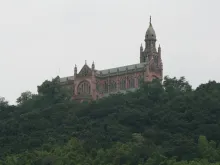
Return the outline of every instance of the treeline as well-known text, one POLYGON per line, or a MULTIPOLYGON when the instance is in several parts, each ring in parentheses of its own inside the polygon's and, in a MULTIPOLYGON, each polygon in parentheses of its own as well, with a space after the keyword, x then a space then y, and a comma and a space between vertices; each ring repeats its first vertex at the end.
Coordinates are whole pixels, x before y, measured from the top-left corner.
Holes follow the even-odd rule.
POLYGON ((6 165, 27 165, 31 164, 58 165, 121 165, 150 165, 203 164, 220 164, 220 147, 219 143, 220 135, 220 84, 214 81, 203 84, 193 90, 190 84, 182 76, 180 79, 165 77, 163 84, 156 80, 150 83, 144 83, 140 89, 135 92, 124 94, 118 94, 93 102, 80 104, 70 100, 71 94, 67 89, 59 86, 59 76, 51 81, 45 81, 42 85, 38 86, 38 94, 33 94, 29 92, 24 92, 17 100, 18 105, 14 106, 8 105, 7 101, 2 98, 0 100, 0 156, 1 164, 6 165))
POLYGON ((75 138, 73 138, 66 144, 62 146, 56 146, 45 145, 39 149, 29 152, 22 152, 24 153, 8 156, 0 163, 0 164, 5 165, 120 165, 118 164, 125 165, 184 165, 219 165, 220 153, 220 149, 216 148, 216 143, 213 141, 208 142, 204 136, 200 136, 199 139, 198 145, 196 146, 198 150, 199 158, 189 161, 183 160, 179 160, 175 157, 168 158, 160 153, 159 150, 154 152, 150 154, 150 157, 147 156, 152 148, 147 147, 146 139, 145 139, 139 134, 133 134, 133 138, 129 141, 125 143, 118 142, 114 143, 111 147, 106 149, 102 148, 96 150, 92 149, 89 151, 85 148, 83 143, 75 138), (149 157, 146 159, 143 157, 149 157))

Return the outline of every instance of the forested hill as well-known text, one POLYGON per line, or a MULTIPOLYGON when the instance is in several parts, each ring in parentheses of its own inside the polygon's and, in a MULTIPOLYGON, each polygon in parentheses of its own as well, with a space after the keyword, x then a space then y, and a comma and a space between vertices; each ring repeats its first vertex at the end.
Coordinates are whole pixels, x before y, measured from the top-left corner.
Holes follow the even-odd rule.
POLYGON ((179 79, 165 77, 163 84, 155 80, 150 83, 146 83, 137 91, 133 93, 121 94, 113 95, 95 102, 80 104, 69 99, 71 95, 68 90, 59 86, 59 79, 58 77, 50 81, 45 81, 42 85, 38 86, 38 94, 34 95, 29 92, 25 92, 17 99, 18 105, 14 106, 8 105, 7 101, 2 98, 0 100, 0 165, 184 165, 188 164, 197 165, 220 164, 220 84, 213 81, 201 85, 193 90, 190 85, 183 77, 179 79))

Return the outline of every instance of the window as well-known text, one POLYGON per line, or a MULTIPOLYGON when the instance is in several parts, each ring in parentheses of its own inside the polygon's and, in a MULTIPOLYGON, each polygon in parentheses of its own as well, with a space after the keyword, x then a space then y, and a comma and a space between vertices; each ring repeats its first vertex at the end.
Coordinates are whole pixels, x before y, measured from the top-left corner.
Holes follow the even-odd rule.
POLYGON ((125 90, 126 88, 126 79, 121 79, 120 82, 120 90, 125 90))
POLYGON ((83 81, 78 85, 77 92, 79 94, 90 94, 91 93, 91 89, 90 84, 88 81, 83 81))
POLYGON ((128 80, 128 88, 135 88, 135 79, 132 77, 131 76, 128 80))
POLYGON ((117 88, 116 83, 114 80, 111 80, 110 83, 109 89, 110 87, 109 91, 112 92, 116 91, 117 88))
POLYGON ((106 80, 104 83, 104 93, 108 93, 108 82, 106 80))

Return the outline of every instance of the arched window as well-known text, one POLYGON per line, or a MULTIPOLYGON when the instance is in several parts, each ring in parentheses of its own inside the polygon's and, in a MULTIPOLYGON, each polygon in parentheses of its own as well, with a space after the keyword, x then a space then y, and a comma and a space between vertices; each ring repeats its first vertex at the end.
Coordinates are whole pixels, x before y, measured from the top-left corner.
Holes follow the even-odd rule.
POLYGON ((121 79, 120 82, 119 86, 120 84, 119 88, 120 86, 120 90, 125 90, 126 88, 126 79, 121 79))
POLYGON ((128 80, 128 88, 135 88, 135 79, 132 77, 131 76, 128 80))
POLYGON ((84 81, 80 82, 80 84, 78 86, 77 90, 78 94, 82 95, 85 94, 90 94, 91 93, 91 89, 90 84, 88 81, 84 81))
POLYGON ((108 93, 108 82, 106 80, 104 83, 104 93, 108 93))
POLYGON ((100 91, 100 82, 98 80, 96 83, 96 89, 99 93, 100 91))
POLYGON ((116 83, 114 80, 111 80, 110 83, 109 89, 110 87, 109 91, 112 92, 116 91, 117 88, 116 83))

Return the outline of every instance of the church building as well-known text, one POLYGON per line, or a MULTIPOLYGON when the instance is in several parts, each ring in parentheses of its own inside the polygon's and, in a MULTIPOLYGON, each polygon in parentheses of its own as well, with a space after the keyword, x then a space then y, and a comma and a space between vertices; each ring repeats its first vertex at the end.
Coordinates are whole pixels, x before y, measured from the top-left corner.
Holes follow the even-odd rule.
POLYGON ((139 88, 142 81, 151 81, 156 78, 162 80, 163 76, 163 66, 161 56, 161 47, 156 48, 156 34, 154 30, 151 21, 150 17, 150 22, 145 37, 145 47, 140 46, 140 63, 120 67, 101 70, 97 70, 93 61, 91 67, 87 65, 87 63, 83 66, 79 72, 78 71, 77 66, 75 66, 74 71, 74 75, 72 76, 60 78, 61 85, 66 86, 72 90, 73 94, 73 99, 78 101, 95 100, 104 97, 108 96, 108 95, 120 92, 133 91, 138 88, 139 88))

